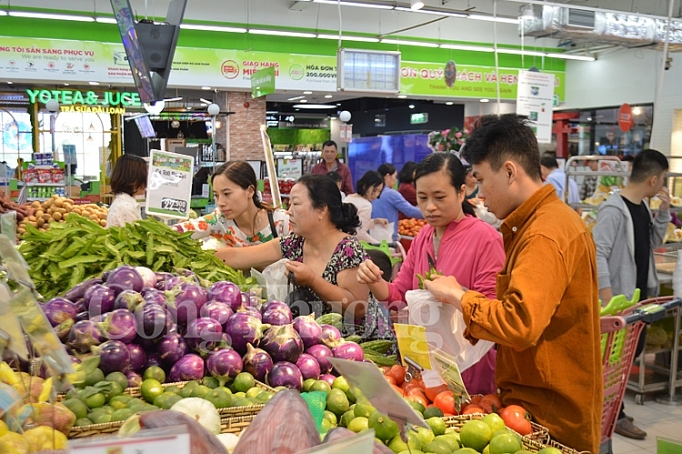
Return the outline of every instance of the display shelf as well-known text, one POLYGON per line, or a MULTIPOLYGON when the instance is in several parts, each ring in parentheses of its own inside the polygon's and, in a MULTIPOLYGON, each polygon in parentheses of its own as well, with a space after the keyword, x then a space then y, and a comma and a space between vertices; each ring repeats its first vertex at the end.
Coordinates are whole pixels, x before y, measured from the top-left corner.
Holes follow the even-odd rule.
POLYGON ((30 201, 36 201, 43 202, 47 201, 51 199, 51 197, 44 197, 40 198, 34 197, 27 197, 27 200, 30 201))
POLYGON ((66 183, 26 183, 27 188, 28 187, 64 187, 66 183))

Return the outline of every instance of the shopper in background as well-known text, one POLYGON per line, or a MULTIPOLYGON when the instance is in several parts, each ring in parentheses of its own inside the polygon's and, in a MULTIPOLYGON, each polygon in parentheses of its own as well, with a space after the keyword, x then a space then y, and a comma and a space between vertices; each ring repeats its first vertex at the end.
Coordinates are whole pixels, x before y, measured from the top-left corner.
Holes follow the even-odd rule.
MULTIPOLYGON (((391 284, 387 282, 392 276, 385 275, 372 260, 365 261, 358 270, 358 281, 368 285, 373 295, 389 307, 399 309, 403 307, 407 291, 419 288, 418 274, 425 275, 430 269, 432 261, 438 272, 456 277, 458 282, 491 298, 495 296, 496 273, 503 267, 504 253, 501 237, 492 227, 473 216, 473 208, 465 199, 465 170, 459 159, 452 153, 434 153, 427 156, 416 168, 416 188, 419 207, 428 223, 415 238, 397 276, 391 284)), ((495 392, 494 371, 495 351, 491 350, 480 361, 462 374, 467 390, 472 394, 486 394, 495 392)))
POLYGON ((250 164, 245 161, 230 161, 218 167, 212 176, 212 186, 217 208, 213 212, 204 216, 174 225, 174 229, 181 232, 192 231, 194 239, 209 240, 214 237, 219 246, 240 247, 257 245, 289 233, 290 229, 287 213, 283 210, 273 210, 262 202, 262 195, 257 189, 256 175, 250 164))
POLYGON ((106 227, 121 227, 128 223, 141 219, 141 212, 139 204, 135 199, 135 195, 141 195, 145 194, 147 183, 147 163, 140 157, 130 154, 123 154, 116 162, 111 177, 111 188, 114 195, 114 199, 109 209, 107 220, 106 227))
MULTIPOLYGON (((566 200, 565 193, 567 182, 567 176, 563 169, 560 169, 557 160, 552 156, 543 156, 540 161, 542 177, 546 184, 551 184, 555 189, 557 196, 562 200, 566 200)), ((579 203, 580 201, 578 188, 576 183, 572 178, 568 178, 568 203, 579 203)))
MULTIPOLYGON (((590 197, 595 193, 598 186, 599 178, 597 175, 585 175, 580 189, 580 200, 584 200, 590 197)), ((598 160, 586 160, 585 164, 592 172, 596 172, 598 169, 598 160)))
POLYGON ((342 200, 342 201, 346 198, 346 194, 342 191, 343 182, 343 178, 338 172, 334 171, 329 171, 326 175, 330 177, 336 184, 341 194, 342 200))
POLYGON ((500 116, 490 115, 481 118, 467 141, 463 157, 471 164, 479 185, 479 193, 492 213, 504 221, 501 227, 506 255, 504 267, 497 277, 495 299, 473 290, 465 290, 454 276, 438 276, 424 284, 437 298, 462 310, 468 329, 465 335, 473 344, 481 338, 497 343, 496 381, 503 405, 519 404, 530 412, 536 422, 547 427, 553 438, 580 451, 599 452, 602 409, 602 372, 600 342, 600 328, 595 247, 590 234, 581 218, 558 198, 552 186, 543 186, 540 169, 540 156, 536 137, 524 118, 509 114, 500 116))
POLYGON ((343 177, 343 183, 340 190, 347 195, 355 192, 353 188, 351 173, 349 167, 338 160, 338 149, 337 144, 333 141, 329 140, 329 141, 324 142, 322 149, 322 161, 311 168, 311 173, 314 174, 325 175, 332 171, 335 171, 343 177))
MULTIPOLYGON (((635 155, 628 183, 620 192, 615 193, 599 206, 596 224, 592 233, 596 245, 600 295, 603 305, 608 304, 613 295, 623 294, 630 300, 636 288, 640 288, 640 300, 659 295, 659 283, 656 272, 653 250, 662 244, 671 216, 669 212, 670 200, 668 189, 663 186, 668 165, 668 160, 663 154, 655 150, 647 149, 635 155), (647 202, 652 196, 657 196, 662 200, 657 216, 653 217, 647 202)), ((632 420, 626 416, 622 405, 615 432, 623 436, 636 439, 644 439, 647 433, 635 426, 632 420)), ((636 356, 644 349, 645 331, 643 331, 637 347, 636 356)))
POLYGON ((389 223, 393 223, 394 231, 393 238, 396 242, 399 238, 398 229, 398 213, 401 212, 409 218, 423 219, 423 215, 419 209, 413 206, 397 191, 393 187, 397 180, 397 172, 395 167, 389 163, 385 163, 379 166, 378 171, 384 181, 384 187, 379 197, 372 202, 372 218, 386 218, 389 223))
POLYGON ((465 182, 465 200, 470 200, 472 199, 476 200, 478 196, 478 183, 476 179, 473 175, 473 170, 471 166, 465 166, 466 173, 465 182))
POLYGON ((356 236, 358 240, 376 244, 381 242, 371 236, 368 232, 376 225, 388 226, 388 220, 379 218, 372 220, 372 201, 376 199, 380 195, 384 185, 383 179, 379 173, 375 171, 367 171, 357 182, 357 193, 349 195, 345 198, 345 202, 353 204, 356 208, 361 223, 356 236))
POLYGON ((415 191, 414 180, 415 170, 417 166, 417 163, 413 161, 407 161, 403 166, 398 175, 399 184, 398 191, 412 206, 417 206, 416 189, 415 191))

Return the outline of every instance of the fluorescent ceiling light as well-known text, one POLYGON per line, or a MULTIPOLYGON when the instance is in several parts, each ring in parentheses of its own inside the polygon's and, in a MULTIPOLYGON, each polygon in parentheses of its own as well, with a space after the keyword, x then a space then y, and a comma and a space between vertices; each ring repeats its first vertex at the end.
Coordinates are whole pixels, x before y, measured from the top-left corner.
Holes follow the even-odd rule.
POLYGON ((407 95, 402 94, 397 96, 399 99, 403 99, 407 98, 407 95))
POLYGON ((179 101, 183 99, 184 98, 180 96, 176 96, 178 97, 175 97, 164 99, 165 102, 170 102, 179 101))
POLYGON ((336 107, 335 105, 321 104, 313 104, 307 103, 309 104, 298 104, 293 106, 294 108, 303 109, 335 109, 336 107))
MULTIPOLYGON (((371 43, 378 43, 380 40, 377 38, 344 35, 340 38, 344 41, 366 42, 371 43)), ((337 40, 339 39, 338 35, 324 34, 318 34, 316 38, 323 39, 337 40)))
POLYGON ((496 22, 501 23, 518 24, 518 18, 511 18, 496 16, 498 17, 478 14, 469 14, 468 17, 470 19, 476 20, 496 22))
POLYGON ((531 51, 516 49, 498 48, 498 53, 503 54, 521 55, 528 56, 537 56, 542 57, 548 54, 545 52, 535 51, 531 51))
POLYGON ((410 104, 408 107, 411 109, 414 109, 415 107, 415 105, 414 104, 410 104))
POLYGON ((95 20, 98 23, 113 24, 117 24, 117 22, 115 18, 111 17, 96 17, 95 20))
POLYGON ((214 103, 212 101, 205 98, 200 98, 199 100, 204 104, 209 105, 214 103))
POLYGON ((481 101, 479 102, 484 103, 488 103, 490 100, 486 98, 483 98, 479 100, 481 101))
POLYGON ((306 99, 302 99, 298 102, 302 103, 306 103, 309 101, 306 99))
POLYGON ((592 56, 586 56, 570 54, 560 53, 547 53, 546 56, 552 58, 556 58, 568 60, 590 61, 594 61, 597 59, 592 56))
POLYGON ((421 0, 410 0, 410 8, 413 10, 419 10, 424 7, 424 2, 421 0))
POLYGON ((97 86, 101 84, 99 82, 91 81, 88 83, 93 86, 97 86))
POLYGON ((12 85, 14 83, 10 81, 7 81, 8 86, 9 85, 12 85))
POLYGON ((347 1, 342 1, 338 2, 337 0, 312 0, 316 3, 327 4, 336 6, 339 2, 341 6, 350 6, 371 8, 378 9, 394 9, 393 5, 382 4, 370 3, 357 2, 347 1))
POLYGON ((195 30, 206 31, 225 32, 232 33, 246 33, 248 29, 241 27, 236 27, 216 26, 208 25, 192 24, 182 23, 180 25, 181 29, 195 30))
POLYGON ((304 91, 303 94, 306 95, 310 95, 314 93, 311 91, 304 91))
POLYGON ((287 101, 294 101, 299 100, 304 98, 306 96, 295 96, 297 97, 292 97, 287 99, 287 101))
POLYGON ((454 104, 454 102, 450 101, 449 101, 445 103, 446 105, 450 106, 454 104))
POLYGON ((93 17, 87 16, 60 14, 45 13, 22 11, 10 11, 8 15, 15 17, 19 17, 41 19, 62 20, 69 21, 90 22, 94 22, 95 20, 93 17))
POLYGON ((317 36, 313 33, 294 32, 286 31, 275 30, 257 29, 250 29, 247 31, 251 34, 263 35, 282 36, 292 37, 309 38, 314 38, 317 36))
POLYGON ((201 89, 204 90, 211 90, 211 87, 209 86, 202 86, 201 89))
POLYGON ((6 16, 7 14, 8 13, 2 10, 0 10, 0 16, 6 16))
POLYGON ((491 53, 495 51, 493 48, 478 46, 474 46, 455 44, 441 44, 440 47, 446 49, 460 50, 464 51, 487 52, 491 53))
POLYGON ((324 96, 325 98, 330 99, 334 96, 330 94, 328 94, 324 96))
POLYGON ((414 10, 410 8, 404 7, 398 7, 394 7, 396 11, 407 12, 419 13, 435 15, 443 16, 460 17, 468 17, 467 13, 451 11, 440 10, 424 9, 414 10))
POLYGON ((407 45, 422 47, 426 47, 435 48, 439 47, 439 45, 435 43, 424 42, 404 40, 390 39, 382 39, 380 42, 384 44, 407 45))

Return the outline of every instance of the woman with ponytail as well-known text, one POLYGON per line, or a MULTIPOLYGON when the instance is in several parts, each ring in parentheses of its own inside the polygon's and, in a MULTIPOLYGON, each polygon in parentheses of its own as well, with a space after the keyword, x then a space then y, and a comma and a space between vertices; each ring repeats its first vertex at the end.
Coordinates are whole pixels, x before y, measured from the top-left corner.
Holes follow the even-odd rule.
POLYGON ((212 238, 217 239, 219 247, 240 247, 257 245, 288 234, 290 230, 288 216, 284 210, 274 210, 262 202, 262 195, 257 189, 257 182, 254 170, 246 161, 230 161, 217 168, 211 178, 216 205, 216 210, 200 218, 177 224, 173 227, 180 232, 192 231, 194 239, 208 240, 212 238))

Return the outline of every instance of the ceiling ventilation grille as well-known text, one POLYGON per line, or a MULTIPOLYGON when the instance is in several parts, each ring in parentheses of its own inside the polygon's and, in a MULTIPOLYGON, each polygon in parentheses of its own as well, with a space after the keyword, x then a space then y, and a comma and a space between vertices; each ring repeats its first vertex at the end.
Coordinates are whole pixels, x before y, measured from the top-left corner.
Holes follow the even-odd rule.
POLYGON ((595 11, 590 11, 568 8, 568 12, 567 25, 575 27, 579 27, 593 29, 595 28, 595 11))

